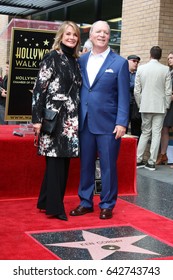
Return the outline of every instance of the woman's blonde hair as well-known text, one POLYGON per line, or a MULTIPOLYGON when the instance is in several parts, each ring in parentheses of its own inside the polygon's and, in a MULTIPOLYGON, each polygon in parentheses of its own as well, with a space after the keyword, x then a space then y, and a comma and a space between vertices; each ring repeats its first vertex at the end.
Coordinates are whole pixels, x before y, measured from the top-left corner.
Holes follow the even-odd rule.
POLYGON ((78 42, 75 48, 74 55, 76 57, 80 56, 79 55, 80 46, 81 42, 80 35, 80 30, 77 24, 71 21, 64 21, 61 25, 56 34, 53 45, 52 46, 52 50, 59 50, 61 49, 60 44, 62 40, 63 35, 66 30, 67 27, 70 26, 73 28, 78 38, 78 42))

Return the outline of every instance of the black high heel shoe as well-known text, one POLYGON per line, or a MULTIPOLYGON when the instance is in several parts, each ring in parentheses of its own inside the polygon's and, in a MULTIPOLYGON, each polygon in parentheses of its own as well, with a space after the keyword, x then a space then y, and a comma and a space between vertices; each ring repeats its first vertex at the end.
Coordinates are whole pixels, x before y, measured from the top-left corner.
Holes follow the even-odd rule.
POLYGON ((46 209, 39 209, 39 212, 44 213, 46 212, 46 209))
POLYGON ((67 214, 58 214, 54 216, 56 218, 62 220, 67 221, 68 219, 66 215, 67 214))

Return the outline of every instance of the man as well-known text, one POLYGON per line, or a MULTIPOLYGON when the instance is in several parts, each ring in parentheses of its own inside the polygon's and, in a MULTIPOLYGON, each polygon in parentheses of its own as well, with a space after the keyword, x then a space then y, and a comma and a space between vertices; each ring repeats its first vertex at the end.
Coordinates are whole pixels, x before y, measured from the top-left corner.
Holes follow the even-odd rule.
POLYGON ((141 134, 141 125, 142 121, 141 119, 141 115, 137 106, 134 96, 134 88, 136 72, 140 61, 140 57, 136 55, 130 55, 127 57, 129 65, 130 81, 130 109, 129 118, 129 122, 131 126, 131 134, 138 137, 138 140, 141 134))
POLYGON ((137 168, 145 167, 147 169, 152 171, 156 169, 155 166, 156 161, 160 144, 161 132, 163 125, 163 123, 166 112, 170 105, 172 92, 171 76, 170 74, 169 67, 161 64, 159 61, 162 55, 162 49, 158 46, 153 46, 150 51, 150 61, 144 65, 139 66, 136 75, 134 93, 135 98, 141 113, 142 121, 142 133, 140 137, 137 149, 137 168), (143 159, 145 150, 148 142, 151 137, 150 156, 146 165, 143 159))
POLYGON ((4 120, 5 116, 5 108, 7 93, 7 88, 8 78, 9 66, 9 62, 6 62, 6 73, 1 83, 0 84, 0 88, 1 86, 0 91, 0 125, 4 125, 9 123, 4 120))
POLYGON ((100 215, 100 219, 107 219, 112 218, 112 211, 116 203, 118 190, 117 173, 117 169, 116 165, 121 142, 121 138, 125 133, 128 125, 129 105, 129 77, 128 64, 127 60, 113 52, 108 45, 110 37, 110 28, 106 21, 98 21, 93 24, 90 30, 90 39, 93 44, 92 51, 81 56, 79 60, 83 79, 83 83, 81 91, 80 110, 80 144, 81 166, 79 191, 78 192, 80 199, 80 205, 69 213, 72 217, 86 214, 93 211, 93 200, 95 181, 95 161, 98 154, 101 168, 101 181, 102 187, 99 206, 101 210, 100 215))

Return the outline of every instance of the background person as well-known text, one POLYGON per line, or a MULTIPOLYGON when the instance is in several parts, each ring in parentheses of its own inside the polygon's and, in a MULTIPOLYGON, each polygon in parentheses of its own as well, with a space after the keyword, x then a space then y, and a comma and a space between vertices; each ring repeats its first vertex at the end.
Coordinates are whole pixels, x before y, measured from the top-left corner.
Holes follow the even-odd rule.
MULTIPOLYGON (((172 93, 170 108, 167 111, 166 117, 165 117, 162 130, 161 137, 161 150, 156 163, 158 165, 163 164, 167 164, 168 158, 166 152, 168 147, 169 139, 169 132, 172 127, 173 130, 173 95, 172 93)), ((170 52, 168 56, 168 65, 170 69, 172 84, 172 91, 173 89, 173 52, 170 52)), ((172 92, 173 93, 173 90, 172 92)))
POLYGON ((142 133, 139 140, 137 148, 137 168, 145 167, 147 169, 152 171, 156 169, 155 166, 158 154, 160 144, 161 134, 164 119, 166 112, 170 105, 172 93, 172 86, 170 72, 168 66, 162 65, 159 61, 162 55, 162 49, 158 46, 153 46, 150 50, 150 61, 147 63, 138 67, 136 75, 135 82, 134 94, 137 104, 140 109, 142 120, 142 133), (143 159, 144 157, 144 153, 150 138, 151 138, 150 152, 150 156, 146 164, 143 159))
POLYGON ((139 113, 139 109, 136 103, 134 96, 134 89, 136 72, 140 61, 140 57, 136 55, 130 55, 126 58, 128 59, 130 78, 130 108, 129 117, 129 121, 131 128, 131 134, 138 137, 138 140, 141 134, 141 125, 142 121, 141 118, 141 114, 139 113))
POLYGON ((92 47, 93 47, 92 43, 90 39, 87 39, 84 44, 82 51, 81 55, 82 54, 83 54, 87 52, 91 51, 92 47))
POLYGON ((69 21, 65 21, 58 30, 50 55, 46 56, 40 64, 40 68, 33 92, 32 113, 32 120, 35 132, 39 137, 38 153, 46 157, 46 169, 38 200, 37 207, 42 210, 46 210, 46 214, 62 220, 67 220, 63 202, 68 174, 69 166, 71 157, 78 157, 78 114, 79 90, 81 83, 81 77, 79 68, 76 59, 78 57, 80 41, 80 31, 77 25, 73 22, 69 21), (53 110, 57 110, 57 105, 63 101, 63 104, 59 113, 55 132, 51 135, 44 134, 41 130, 42 114, 44 106, 45 108, 53 110), (69 96, 66 95, 73 82, 73 86, 69 96))
POLYGON ((99 156, 101 172, 101 183, 102 187, 100 195, 100 219, 107 219, 112 218, 112 211, 116 203, 118 190, 117 171, 117 161, 121 142, 121 138, 125 133, 128 125, 129 107, 130 100, 129 95, 129 73, 127 60, 112 51, 108 45, 110 37, 110 28, 107 22, 103 21, 97 21, 92 26, 90 30, 90 39, 93 45, 92 51, 80 56, 79 61, 82 73, 83 82, 80 94, 80 149, 81 165, 79 191, 78 192, 80 199, 80 205, 69 213, 72 217, 86 214, 93 211, 93 199, 95 183, 95 162, 97 155, 99 156))

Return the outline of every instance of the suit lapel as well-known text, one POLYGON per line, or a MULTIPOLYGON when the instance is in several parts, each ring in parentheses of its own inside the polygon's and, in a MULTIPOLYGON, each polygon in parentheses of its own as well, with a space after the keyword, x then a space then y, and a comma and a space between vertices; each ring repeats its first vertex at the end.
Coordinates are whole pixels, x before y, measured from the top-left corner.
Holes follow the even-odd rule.
POLYGON ((90 86, 87 70, 87 64, 90 53, 89 51, 85 56, 84 63, 84 69, 83 67, 84 71, 83 69, 84 73, 84 77, 82 78, 84 78, 86 83, 88 86, 89 88, 90 86))
POLYGON ((96 76, 96 77, 92 85, 92 87, 93 87, 104 73, 106 70, 107 69, 109 68, 111 64, 115 61, 116 57, 114 56, 112 56, 112 51, 110 51, 105 60, 97 75, 96 76))
MULTIPOLYGON (((93 87, 104 73, 111 65, 116 59, 116 58, 115 54, 111 50, 105 60, 96 77, 91 87, 93 87)), ((87 64, 90 53, 90 52, 86 54, 84 58, 83 65, 83 71, 84 75, 83 78, 83 82, 86 83, 89 88, 90 88, 90 86, 87 70, 87 64)))

